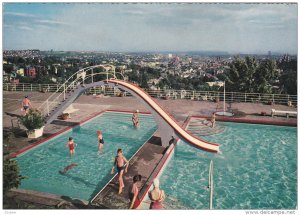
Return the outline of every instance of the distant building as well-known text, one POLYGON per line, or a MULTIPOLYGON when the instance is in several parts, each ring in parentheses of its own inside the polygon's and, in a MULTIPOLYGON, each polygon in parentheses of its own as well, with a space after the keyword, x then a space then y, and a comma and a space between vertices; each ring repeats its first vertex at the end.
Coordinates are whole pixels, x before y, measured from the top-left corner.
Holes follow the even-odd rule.
POLYGON ((271 59, 272 55, 271 51, 268 51, 268 58, 271 59))
POLYGON ((16 72, 18 75, 22 76, 26 75, 25 74, 24 68, 19 68, 16 72))
POLYGON ((210 87, 215 86, 219 86, 220 87, 224 85, 224 82, 218 81, 214 82, 206 82, 210 87))
POLYGON ((30 67, 26 68, 26 75, 27 77, 36 78, 37 73, 35 68, 33 67, 30 67))

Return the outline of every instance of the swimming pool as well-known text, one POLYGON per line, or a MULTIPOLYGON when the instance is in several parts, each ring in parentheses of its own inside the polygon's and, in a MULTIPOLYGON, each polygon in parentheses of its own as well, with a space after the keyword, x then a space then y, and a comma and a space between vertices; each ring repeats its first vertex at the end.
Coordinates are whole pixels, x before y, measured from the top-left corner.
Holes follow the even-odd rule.
POLYGON ((110 174, 116 152, 118 148, 122 148, 125 156, 128 159, 143 145, 145 141, 151 137, 157 128, 154 119, 151 115, 146 115, 140 114, 140 129, 133 128, 131 120, 132 114, 128 114, 112 112, 105 112, 105 113, 91 120, 80 126, 75 127, 68 131, 20 155, 16 159, 20 167, 21 174, 29 178, 24 180, 19 188, 38 191, 77 198, 84 200, 89 200, 94 197, 109 180, 114 176, 110 174), (73 159, 69 154, 69 149, 65 146, 67 141, 70 136, 74 137, 74 142, 78 144, 73 159), (102 131, 105 142, 103 152, 98 154, 97 129, 102 131), (78 165, 64 174, 58 173, 67 166, 74 163, 78 165))
POLYGON ((160 177, 161 186, 165 191, 167 195, 165 202, 166 208, 181 209, 209 209, 208 171, 210 160, 214 161, 214 183, 213 208, 218 209, 295 209, 297 205, 297 127, 274 126, 239 123, 218 122, 220 125, 225 127, 225 131, 215 135, 199 137, 208 141, 221 144, 221 152, 217 154, 205 152, 180 141, 177 146, 171 159, 160 177))

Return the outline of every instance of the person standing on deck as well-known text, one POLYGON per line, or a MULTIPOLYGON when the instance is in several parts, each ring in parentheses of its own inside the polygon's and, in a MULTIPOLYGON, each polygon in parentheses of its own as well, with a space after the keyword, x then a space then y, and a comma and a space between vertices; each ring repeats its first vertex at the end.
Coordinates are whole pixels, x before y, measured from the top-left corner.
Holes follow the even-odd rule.
POLYGON ((125 173, 127 173, 128 168, 129 164, 128 160, 123 156, 122 149, 118 149, 117 152, 117 156, 115 158, 114 165, 112 168, 111 173, 112 175, 114 172, 114 166, 116 165, 117 165, 117 169, 119 177, 119 194, 121 194, 124 187, 123 175, 124 169, 125 167, 125 173))
POLYGON ((140 203, 140 201, 138 197, 139 191, 139 183, 141 180, 141 175, 135 175, 133 178, 133 183, 131 189, 129 189, 130 206, 129 209, 136 209, 140 203))
POLYGON ((24 114, 25 116, 28 112, 29 108, 32 108, 31 101, 29 100, 27 94, 24 99, 22 101, 22 109, 24 110, 24 114))

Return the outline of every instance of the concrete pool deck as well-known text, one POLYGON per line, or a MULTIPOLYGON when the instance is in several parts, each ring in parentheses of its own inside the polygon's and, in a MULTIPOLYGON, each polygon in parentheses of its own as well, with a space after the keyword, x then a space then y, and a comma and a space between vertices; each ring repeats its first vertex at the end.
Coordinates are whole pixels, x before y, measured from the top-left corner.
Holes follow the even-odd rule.
MULTIPOLYGON (((133 97, 115 97, 97 98, 91 95, 83 95, 73 103, 74 108, 80 110, 71 114, 72 118, 64 121, 60 120, 55 120, 52 124, 45 126, 45 135, 37 140, 31 140, 26 137, 25 128, 21 125, 19 126, 16 120, 18 115, 20 114, 21 102, 25 94, 29 96, 34 107, 37 107, 48 98, 50 94, 34 92, 27 93, 21 92, 3 92, 3 130, 8 131, 13 133, 11 143, 8 147, 4 147, 4 154, 16 151, 33 144, 72 125, 77 124, 85 119, 105 110, 134 111, 138 109, 141 111, 148 112, 147 108, 143 105, 139 103, 137 99, 133 97)), ((154 139, 150 139, 131 161, 128 173, 124 175, 125 187, 127 190, 132 181, 132 177, 138 173, 142 175, 145 184, 147 179, 163 155, 164 148, 159 146, 158 133, 154 139), (148 164, 152 168, 145 168, 144 164, 148 164), (152 154, 147 154, 148 150, 152 150, 152 154)), ((154 99, 181 124, 190 116, 210 116, 216 109, 217 104, 213 102, 185 100, 168 100, 154 99)), ((243 112, 246 114, 242 119, 255 120, 262 120, 285 123, 297 123, 297 118, 274 117, 270 117, 271 109, 291 111, 297 111, 297 108, 280 105, 267 105, 255 103, 234 103, 230 106, 233 110, 243 112), (260 116, 260 112, 266 112, 268 116, 260 116)), ((97 196, 94 201, 95 206, 110 208, 128 208, 128 192, 126 189, 121 196, 117 194, 117 179, 113 179, 111 184, 106 191, 97 196)), ((21 194, 25 196, 30 194, 21 194)))

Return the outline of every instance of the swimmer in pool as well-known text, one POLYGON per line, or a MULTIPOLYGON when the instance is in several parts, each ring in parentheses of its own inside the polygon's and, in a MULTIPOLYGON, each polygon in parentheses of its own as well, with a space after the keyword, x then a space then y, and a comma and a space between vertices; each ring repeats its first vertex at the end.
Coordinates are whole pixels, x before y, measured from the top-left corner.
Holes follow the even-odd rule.
POLYGON ((78 146, 75 142, 74 144, 73 138, 71 137, 69 137, 69 141, 67 142, 66 147, 68 147, 69 145, 70 154, 71 158, 74 154, 75 152, 75 144, 76 144, 76 148, 78 146))
POLYGON ((132 121, 135 128, 137 128, 139 125, 139 110, 135 110, 137 111, 132 115, 132 121))
POLYGON ((102 151, 104 146, 104 141, 103 136, 100 130, 97 131, 98 139, 98 152, 102 151))

